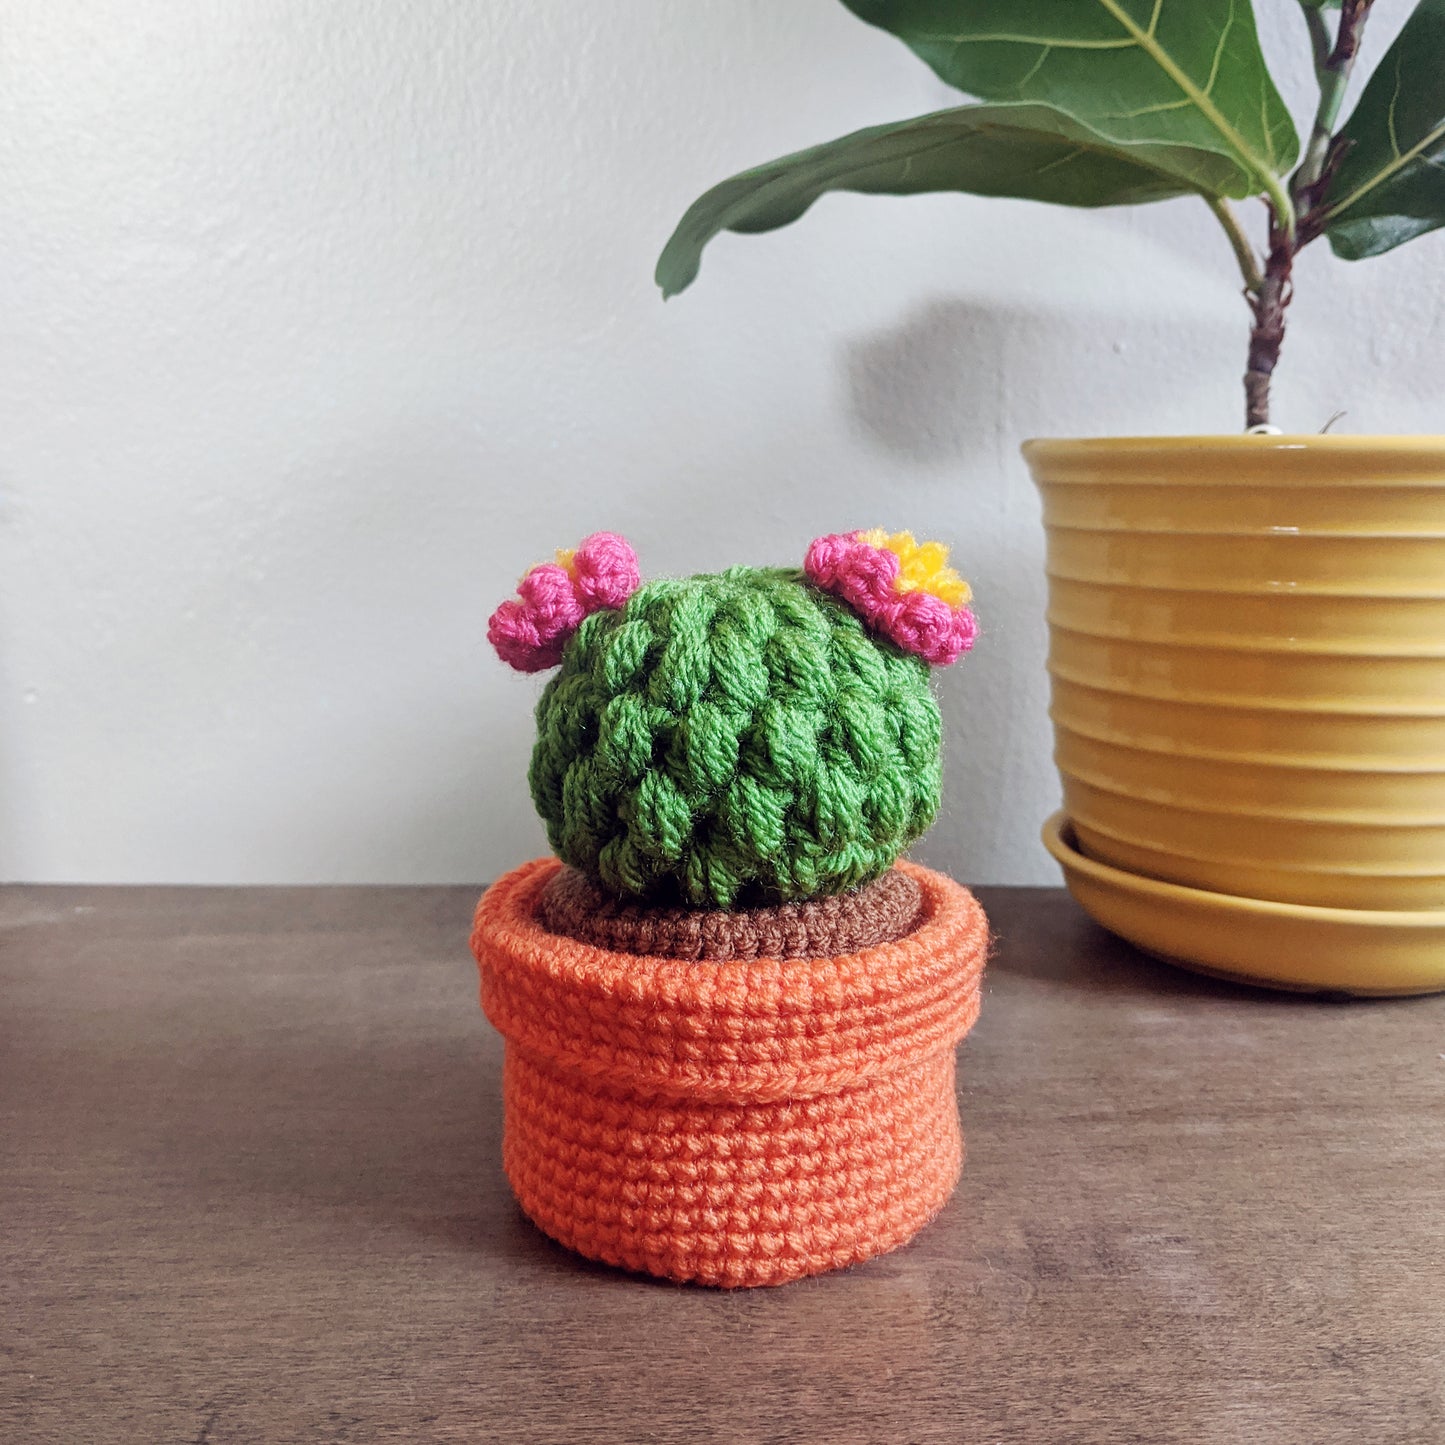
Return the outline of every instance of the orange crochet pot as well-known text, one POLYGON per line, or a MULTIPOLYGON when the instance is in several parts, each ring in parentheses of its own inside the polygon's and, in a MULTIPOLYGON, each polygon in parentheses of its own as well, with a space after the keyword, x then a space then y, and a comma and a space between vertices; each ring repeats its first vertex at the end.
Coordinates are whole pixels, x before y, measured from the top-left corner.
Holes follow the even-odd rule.
POLYGON ((923 891, 919 926, 896 942, 833 958, 694 961, 617 953, 549 933, 536 920, 540 894, 561 865, 549 858, 525 864, 490 887, 478 905, 471 945, 480 965, 482 1008, 505 1038, 503 1163, 521 1207, 544 1232, 586 1257, 673 1280, 732 1287, 777 1284, 877 1256, 906 1242, 943 1207, 959 1175, 963 1148, 955 1095, 955 1046, 976 1019, 989 930, 982 910, 967 890, 940 874, 901 862, 923 891))

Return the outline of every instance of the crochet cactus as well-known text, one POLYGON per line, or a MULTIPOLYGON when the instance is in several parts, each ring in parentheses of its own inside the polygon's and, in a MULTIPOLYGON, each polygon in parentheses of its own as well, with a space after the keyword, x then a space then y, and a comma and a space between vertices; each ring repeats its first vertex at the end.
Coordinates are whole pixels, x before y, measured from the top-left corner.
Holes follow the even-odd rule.
POLYGON ((944 549, 876 532, 819 538, 801 570, 734 567, 722 573, 638 584, 630 547, 603 533, 553 563, 539 586, 535 570, 492 620, 491 639, 505 659, 525 671, 561 660, 537 707, 538 733, 529 775, 534 800, 556 855, 616 895, 716 908, 799 901, 852 889, 882 874, 933 822, 939 804, 941 719, 929 685, 929 662, 951 661, 972 643, 975 628, 965 585, 947 567, 944 549), (625 579, 599 582, 599 570, 625 579))

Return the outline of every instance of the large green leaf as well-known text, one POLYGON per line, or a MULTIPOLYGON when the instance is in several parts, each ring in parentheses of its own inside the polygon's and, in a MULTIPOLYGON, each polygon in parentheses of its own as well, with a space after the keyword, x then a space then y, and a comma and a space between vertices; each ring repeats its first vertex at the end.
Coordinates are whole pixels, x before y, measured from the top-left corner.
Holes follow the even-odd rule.
POLYGON ((1369 81, 1341 135, 1348 148, 1330 187, 1327 232, 1333 250, 1344 259, 1359 259, 1384 252, 1445 224, 1445 0, 1422 0, 1369 81))
POLYGON ((943 191, 1021 198, 1082 207, 1148 202, 1189 192, 1220 195, 1234 174, 1233 162, 1214 151, 1187 146, 1109 141, 1064 112, 1042 104, 971 105, 865 130, 773 161, 722 182, 700 197, 687 211, 660 256, 655 276, 666 297, 680 292, 696 277, 704 245, 721 231, 760 232, 778 228, 800 217, 823 193, 836 190, 903 195, 943 191))
POLYGON ((1241 197, 1267 191, 1284 201, 1279 179, 1298 157, 1298 137, 1260 51, 1250 0, 842 0, 857 16, 901 38, 949 84, 988 101, 1039 101, 1062 109, 1106 138, 1131 143, 1182 144, 1229 158, 1235 169, 1225 194, 1241 197))

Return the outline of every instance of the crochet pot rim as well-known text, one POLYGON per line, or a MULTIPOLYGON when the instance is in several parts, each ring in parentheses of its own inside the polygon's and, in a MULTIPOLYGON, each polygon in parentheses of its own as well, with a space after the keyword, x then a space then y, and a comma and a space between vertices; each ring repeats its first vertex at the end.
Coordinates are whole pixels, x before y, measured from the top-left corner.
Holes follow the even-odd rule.
MULTIPOLYGON (((872 999, 903 993, 940 969, 940 950, 919 948, 919 944, 944 944, 961 906, 982 916, 982 908, 970 892, 946 876, 900 857, 893 866, 914 878, 920 886, 923 906, 916 926, 898 939, 849 953, 806 957, 695 959, 623 952, 549 932, 535 917, 544 887, 565 866, 555 856, 543 856, 515 868, 488 888, 477 906, 473 942, 481 936, 489 896, 516 905, 527 940, 543 947, 524 964, 529 972, 570 990, 602 998, 624 997, 693 1006, 707 1000, 719 980, 742 976, 753 981, 786 980, 801 995, 800 985, 863 988, 872 999), (914 968, 900 970, 898 964, 903 944, 914 958, 914 968)), ((487 941, 505 946, 519 941, 509 922, 493 916, 487 919, 487 941)))
POLYGON ((952 1050, 976 1020, 990 937, 982 907, 968 890, 945 876, 906 862, 923 894, 923 921, 912 932, 885 944, 830 958, 689 960, 614 952, 546 931, 538 917, 542 889, 561 864, 546 857, 521 866, 493 884, 478 905, 471 946, 479 964, 482 1007, 511 1049, 599 1085, 702 1101, 752 1103, 836 1092, 906 1070, 917 1059, 952 1050))

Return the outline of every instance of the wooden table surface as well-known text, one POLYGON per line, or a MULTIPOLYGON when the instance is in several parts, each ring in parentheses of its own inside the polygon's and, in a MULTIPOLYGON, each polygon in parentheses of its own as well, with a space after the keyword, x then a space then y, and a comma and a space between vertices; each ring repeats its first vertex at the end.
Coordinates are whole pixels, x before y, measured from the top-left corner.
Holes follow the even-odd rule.
POLYGON ((475 892, 463 889, 181 890, 8 888, 0 906, 0 1442, 282 1445, 289 1441, 602 1442, 1357 1442, 1445 1442, 1445 999, 1336 1003, 1250 991, 1172 971, 1109 939, 1056 890, 980 889, 1000 937, 979 1025, 962 1048, 960 1097, 969 1152, 960 1189, 937 1222, 904 1251, 848 1272, 761 1292, 727 1293, 659 1284, 581 1262, 541 1237, 516 1210, 500 1168, 500 1042, 480 1015, 465 935, 475 892))

